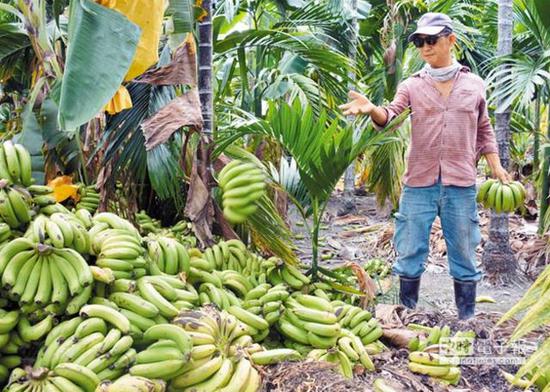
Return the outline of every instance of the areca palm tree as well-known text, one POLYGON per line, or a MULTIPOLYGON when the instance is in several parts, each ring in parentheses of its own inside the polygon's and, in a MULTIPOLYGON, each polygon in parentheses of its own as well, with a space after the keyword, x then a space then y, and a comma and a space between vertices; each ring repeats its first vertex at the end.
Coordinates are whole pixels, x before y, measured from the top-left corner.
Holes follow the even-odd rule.
MULTIPOLYGON (((508 214, 491 212, 489 239, 484 249, 482 261, 488 278, 492 281, 512 281, 516 274, 517 264, 509 243, 508 214)), ((495 128, 500 157, 503 167, 507 168, 509 164, 510 121, 511 113, 510 103, 501 98, 498 102, 498 108, 495 114, 496 121, 495 128)), ((512 53, 513 13, 513 0, 499 0, 498 23, 498 33, 497 56, 505 56, 512 53)), ((508 75, 509 68, 504 64, 504 75, 508 75)))

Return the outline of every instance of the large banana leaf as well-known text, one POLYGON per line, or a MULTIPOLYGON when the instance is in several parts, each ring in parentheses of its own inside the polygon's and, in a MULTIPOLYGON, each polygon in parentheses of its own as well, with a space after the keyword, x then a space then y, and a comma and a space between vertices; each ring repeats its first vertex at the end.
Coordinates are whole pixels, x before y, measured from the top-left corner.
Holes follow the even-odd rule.
POLYGON ((194 15, 194 11, 193 7, 194 3, 192 0, 170 0, 168 9, 166 13, 172 16, 173 28, 174 28, 173 33, 179 34, 189 32, 193 30, 194 15))
POLYGON ((66 130, 73 130, 85 123, 95 116, 112 97, 119 87, 132 62, 140 36, 140 29, 123 15, 116 11, 109 9, 89 0, 72 0, 70 8, 68 35, 68 50, 61 90, 59 121, 62 128, 66 130))
POLYGON ((6 23, 4 24, 0 24, 0 61, 4 60, 4 58, 14 53, 31 45, 30 41, 27 35, 22 32, 16 24, 10 23, 6 23))

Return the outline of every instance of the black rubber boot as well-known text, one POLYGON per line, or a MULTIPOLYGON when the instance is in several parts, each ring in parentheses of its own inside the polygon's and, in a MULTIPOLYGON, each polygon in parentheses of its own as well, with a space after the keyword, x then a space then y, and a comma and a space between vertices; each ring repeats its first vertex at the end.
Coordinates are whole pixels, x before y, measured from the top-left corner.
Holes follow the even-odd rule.
POLYGON ((455 302, 457 307, 458 317, 461 320, 465 320, 474 317, 475 313, 475 305, 476 291, 477 281, 463 281, 454 279, 454 284, 455 302))
POLYGON ((418 301, 419 292, 420 284, 420 277, 416 278, 409 278, 400 276, 400 292, 399 296, 401 304, 408 308, 413 309, 415 308, 418 301))

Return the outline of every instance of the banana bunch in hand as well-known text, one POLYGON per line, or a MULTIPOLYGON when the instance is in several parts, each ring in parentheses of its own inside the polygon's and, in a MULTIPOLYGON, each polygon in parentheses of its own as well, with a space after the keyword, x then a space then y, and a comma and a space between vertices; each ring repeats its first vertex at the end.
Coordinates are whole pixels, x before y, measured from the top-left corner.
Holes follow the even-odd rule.
POLYGON ((149 328, 144 334, 145 341, 153 341, 154 343, 137 355, 135 364, 129 369, 130 375, 155 379, 170 380, 182 373, 189 362, 193 345, 192 340, 186 331, 177 325, 169 324, 158 324, 149 328))
POLYGON ((81 254, 90 254, 91 241, 87 230, 82 224, 80 220, 70 213, 67 214, 56 212, 47 217, 46 215, 40 214, 34 219, 25 233, 25 237, 30 238, 32 241, 39 242, 58 248, 72 248, 81 254))
POLYGON ((239 298, 231 291, 210 282, 205 282, 199 285, 199 301, 201 305, 214 304, 219 308, 223 310, 228 309, 230 306, 235 305, 240 306, 241 302, 239 298))
POLYGON ((285 311, 278 321, 277 325, 280 332, 286 337, 299 343, 312 346, 316 348, 330 348, 335 346, 342 330, 331 303, 325 299, 313 296, 297 294, 295 297, 290 296, 284 303, 285 311))
POLYGON ((489 179, 480 186, 476 199, 478 203, 483 203, 484 207, 493 209, 496 213, 508 212, 506 213, 512 212, 524 204, 526 193, 525 189, 521 183, 517 181, 505 184, 498 180, 494 179, 489 179))
POLYGON ((22 185, 26 187, 31 186, 33 182, 32 173, 32 165, 30 153, 21 144, 14 144, 10 139, 0 144, 0 178, 8 180, 10 183, 22 185))
POLYGON ((245 162, 238 160, 233 160, 220 171, 218 178, 219 185, 222 191, 222 196, 223 212, 226 219, 233 224, 243 223, 246 219, 256 211, 258 207, 256 203, 266 193, 266 177, 262 169, 252 162, 245 162))
POLYGON ((125 375, 113 382, 102 382, 99 386, 96 392, 125 392, 123 391, 132 392, 165 392, 166 388, 166 383, 162 380, 151 380, 147 378, 137 376, 125 375))
POLYGON ((31 196, 26 189, 16 186, 9 186, 7 180, 1 178, 0 183, 0 219, 8 225, 11 229, 16 229, 26 225, 30 222, 33 213, 31 209, 31 196))
POLYGON ((444 384, 449 384, 456 385, 460 380, 461 372, 455 357, 448 357, 433 353, 414 351, 409 354, 409 361, 408 366, 410 371, 429 376, 444 384))
POLYGON ((342 327, 350 330, 361 339, 364 345, 370 344, 378 340, 383 335, 383 331, 377 320, 373 318, 370 312, 359 307, 347 304, 340 301, 334 301, 333 304, 336 308, 335 310, 338 320, 342 327))
POLYGON ((252 354, 262 349, 253 344, 252 338, 248 334, 249 328, 238 321, 236 317, 224 311, 220 312, 211 306, 205 306, 200 309, 183 312, 174 320, 175 324, 180 326, 188 333, 192 340, 193 346, 191 353, 191 361, 186 364, 182 373, 173 379, 170 384, 171 390, 222 391, 258 391, 261 385, 261 378, 258 372, 252 365, 246 354, 252 354))
POLYGON ((175 275, 181 272, 189 275, 190 265, 190 258, 188 253, 184 246, 176 240, 170 237, 149 235, 146 240, 147 246, 147 251, 149 258, 152 262, 152 274, 156 275, 158 274, 165 273, 171 275, 175 275))
POLYGON ((96 189, 95 185, 86 186, 82 184, 79 188, 79 193, 80 199, 76 205, 76 210, 84 209, 88 211, 93 214, 98 209, 100 202, 100 196, 96 189))

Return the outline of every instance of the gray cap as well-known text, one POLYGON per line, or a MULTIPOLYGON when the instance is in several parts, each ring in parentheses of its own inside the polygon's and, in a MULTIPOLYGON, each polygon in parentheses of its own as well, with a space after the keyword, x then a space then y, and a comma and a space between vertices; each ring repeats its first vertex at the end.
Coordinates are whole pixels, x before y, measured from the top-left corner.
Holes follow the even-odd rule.
POLYGON ((408 40, 411 41, 414 35, 420 34, 429 35, 435 35, 440 33, 446 27, 452 30, 452 22, 451 18, 447 15, 442 13, 434 13, 430 12, 425 14, 421 16, 417 23, 417 27, 416 31, 409 35, 408 40))

